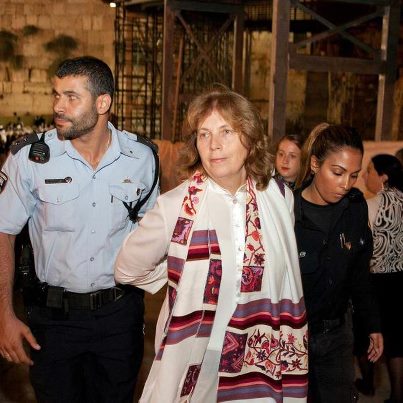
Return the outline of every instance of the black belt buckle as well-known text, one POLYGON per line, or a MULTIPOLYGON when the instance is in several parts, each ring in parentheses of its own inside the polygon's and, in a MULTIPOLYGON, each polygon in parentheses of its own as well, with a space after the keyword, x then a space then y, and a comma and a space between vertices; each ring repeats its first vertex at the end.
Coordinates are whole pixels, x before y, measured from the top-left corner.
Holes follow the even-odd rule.
POLYGON ((113 301, 117 301, 122 298, 125 293, 126 292, 122 289, 118 287, 113 287, 112 289, 113 301))
POLYGON ((102 307, 103 303, 102 296, 102 290, 100 290, 90 293, 89 298, 90 296, 89 302, 90 300, 90 309, 92 310, 96 310, 102 307))

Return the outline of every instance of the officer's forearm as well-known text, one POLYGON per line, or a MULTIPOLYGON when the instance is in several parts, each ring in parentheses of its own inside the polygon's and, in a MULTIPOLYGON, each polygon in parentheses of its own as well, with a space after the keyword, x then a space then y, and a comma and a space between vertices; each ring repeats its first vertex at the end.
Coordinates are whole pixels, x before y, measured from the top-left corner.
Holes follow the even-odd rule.
POLYGON ((13 311, 12 298, 12 292, 14 275, 15 257, 14 253, 15 235, 0 233, 0 316, 5 315, 13 311))

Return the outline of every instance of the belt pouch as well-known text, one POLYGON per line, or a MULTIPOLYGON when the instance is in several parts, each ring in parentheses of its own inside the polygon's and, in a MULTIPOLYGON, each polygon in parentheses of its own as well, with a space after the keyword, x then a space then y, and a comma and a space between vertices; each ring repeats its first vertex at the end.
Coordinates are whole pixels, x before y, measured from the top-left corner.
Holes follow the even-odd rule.
POLYGON ((50 308, 55 308, 59 309, 63 308, 63 304, 64 288, 60 287, 50 286, 48 288, 46 302, 46 306, 50 308))

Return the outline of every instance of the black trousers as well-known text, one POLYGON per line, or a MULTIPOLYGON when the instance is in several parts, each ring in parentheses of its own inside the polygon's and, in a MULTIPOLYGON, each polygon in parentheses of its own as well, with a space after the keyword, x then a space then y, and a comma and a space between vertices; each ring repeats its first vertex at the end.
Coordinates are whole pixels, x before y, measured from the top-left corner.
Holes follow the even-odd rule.
POLYGON ((103 403, 132 403, 137 376, 143 357, 144 335, 144 298, 136 293, 129 293, 116 302, 110 303, 95 311, 70 310, 67 317, 58 317, 58 313, 49 308, 33 306, 28 309, 28 320, 30 328, 41 347, 40 351, 31 350, 31 356, 34 363, 30 370, 30 377, 38 402, 43 403, 103 403))

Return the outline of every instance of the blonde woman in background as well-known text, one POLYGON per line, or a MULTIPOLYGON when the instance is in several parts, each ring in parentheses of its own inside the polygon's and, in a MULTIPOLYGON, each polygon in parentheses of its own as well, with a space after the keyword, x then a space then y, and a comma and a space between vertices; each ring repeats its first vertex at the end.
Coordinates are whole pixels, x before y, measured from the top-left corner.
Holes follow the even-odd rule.
POLYGON ((301 150, 303 143, 302 136, 295 134, 287 134, 280 139, 277 146, 275 154, 275 163, 276 175, 284 181, 286 185, 290 187, 293 191, 295 187, 295 183, 299 173, 301 165, 301 150))

